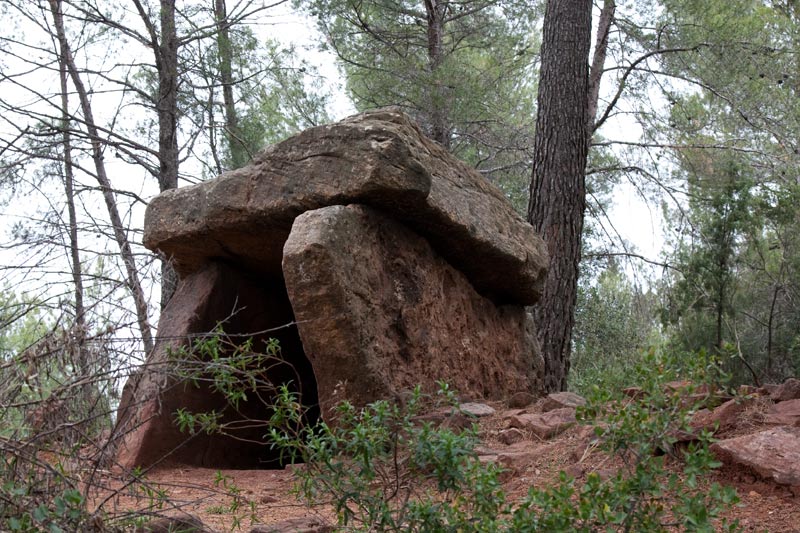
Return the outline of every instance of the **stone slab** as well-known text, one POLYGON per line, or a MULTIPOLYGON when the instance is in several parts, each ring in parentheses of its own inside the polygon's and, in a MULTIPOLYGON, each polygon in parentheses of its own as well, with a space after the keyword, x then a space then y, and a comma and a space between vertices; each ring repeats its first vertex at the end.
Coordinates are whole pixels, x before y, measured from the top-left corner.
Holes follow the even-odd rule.
POLYGON ((501 399, 520 391, 540 394, 543 365, 530 315, 519 305, 499 306, 476 292, 465 276, 442 259, 425 240, 405 226, 365 206, 331 206, 302 214, 296 219, 284 249, 283 269, 288 294, 293 306, 305 352, 314 367, 323 414, 343 397, 361 405, 380 398, 391 398, 420 383, 427 390, 437 390, 436 380, 443 380, 468 398, 501 399))
POLYGON ((146 211, 144 243, 150 250, 159 250, 174 259, 179 275, 186 276, 211 259, 226 259, 256 271, 274 275, 279 274, 282 248, 295 218, 304 212, 327 206, 359 203, 373 206, 402 221, 430 241, 439 254, 464 273, 479 292, 501 303, 531 304, 538 300, 548 262, 545 245, 529 224, 517 214, 498 188, 425 136, 407 116, 399 112, 385 110, 357 115, 338 123, 310 129, 258 153, 249 165, 204 183, 165 192, 152 200, 146 211))

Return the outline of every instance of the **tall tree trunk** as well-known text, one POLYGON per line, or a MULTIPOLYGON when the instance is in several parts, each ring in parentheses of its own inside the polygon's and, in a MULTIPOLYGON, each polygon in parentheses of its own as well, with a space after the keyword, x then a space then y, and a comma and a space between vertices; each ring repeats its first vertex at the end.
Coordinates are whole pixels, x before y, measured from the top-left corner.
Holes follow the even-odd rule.
POLYGON ((548 0, 544 20, 533 167, 528 214, 528 219, 544 239, 551 257, 550 268, 541 299, 533 308, 539 330, 545 362, 545 387, 548 392, 566 389, 577 286, 585 205, 585 178, 589 141, 589 57, 591 36, 592 0, 548 0))
POLYGON ((225 0, 214 0, 214 10, 217 29, 217 37, 219 73, 222 86, 225 120, 225 137, 227 141, 230 157, 230 168, 240 168, 248 162, 250 156, 238 126, 238 119, 235 107, 233 87, 234 83, 232 70, 233 54, 229 31, 229 24, 225 0))
MULTIPOLYGON (((86 347, 86 322, 83 298, 84 293, 82 281, 82 268, 78 243, 77 217, 75 208, 74 187, 74 168, 72 158, 72 143, 70 131, 69 100, 68 95, 68 67, 63 53, 59 53, 59 70, 63 135, 62 137, 64 180, 65 193, 68 211, 68 231, 71 265, 74 293, 75 318, 72 330, 77 346, 78 367, 82 378, 87 378, 90 373, 89 353, 86 347)), ((89 392, 90 387, 84 387, 84 400, 88 403, 90 399, 89 392)))
POLYGON ((127 275, 127 284, 134 300, 138 324, 145 350, 149 353, 153 347, 153 341, 148 319, 147 305, 139 278, 134 257, 128 241, 104 164, 101 140, 97 129, 88 95, 75 63, 65 35, 61 0, 48 0, 60 48, 60 59, 67 67, 70 77, 78 95, 85 123, 91 142, 92 154, 96 175, 109 215, 115 239, 119 247, 127 275))
MULTIPOLYGON (((175 0, 160 0, 160 43, 153 42, 154 51, 157 56, 159 91, 157 108, 159 127, 159 151, 160 167, 159 184, 161 192, 178 187, 179 155, 177 136, 177 92, 179 76, 178 69, 178 41, 175 20, 176 9, 175 0)), ((162 310, 173 296, 177 283, 177 275, 168 258, 164 258, 162 263, 161 304, 162 310)))
POLYGON ((434 80, 434 85, 429 90, 430 119, 431 137, 447 149, 450 150, 450 127, 448 118, 446 89, 444 81, 440 79, 438 71, 441 65, 444 56, 443 47, 445 4, 443 0, 425 0, 424 4, 426 9, 427 19, 427 40, 428 64, 434 80))

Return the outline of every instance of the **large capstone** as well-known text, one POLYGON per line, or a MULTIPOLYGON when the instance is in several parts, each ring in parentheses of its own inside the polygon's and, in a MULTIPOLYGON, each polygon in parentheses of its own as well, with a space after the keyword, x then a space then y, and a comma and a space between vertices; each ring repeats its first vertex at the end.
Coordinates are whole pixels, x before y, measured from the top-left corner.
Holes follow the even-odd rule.
POLYGON ((545 245, 494 185, 429 139, 402 113, 385 110, 357 115, 339 123, 313 128, 260 152, 248 166, 207 182, 163 193, 151 202, 145 216, 145 245, 172 259, 181 277, 175 295, 161 315, 157 344, 143 368, 127 383, 117 417, 117 460, 126 467, 153 465, 164 458, 203 466, 245 468, 272 465, 277 459, 265 439, 262 421, 270 416, 263 393, 232 406, 227 404, 211 378, 215 362, 209 359, 207 376, 190 380, 179 371, 182 354, 211 330, 220 329, 228 347, 252 335, 252 350, 266 350, 272 337, 281 345, 279 362, 244 369, 272 387, 289 382, 309 411, 309 422, 345 398, 358 405, 381 398, 401 397, 416 384, 431 391, 439 380, 448 383, 468 399, 505 398, 517 393, 541 395, 543 363, 536 340, 535 325, 524 307, 538 300, 547 264, 545 245), (177 412, 213 412, 230 430, 226 436, 177 431, 177 412))

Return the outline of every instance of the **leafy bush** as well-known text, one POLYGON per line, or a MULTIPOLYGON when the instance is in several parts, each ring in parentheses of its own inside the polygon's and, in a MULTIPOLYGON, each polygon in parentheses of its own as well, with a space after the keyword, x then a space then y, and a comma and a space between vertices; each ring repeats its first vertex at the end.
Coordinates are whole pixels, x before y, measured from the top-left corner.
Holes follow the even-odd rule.
MULTIPOLYGON (((377 401, 360 410, 346 401, 337 407, 334 426, 322 423, 310 428, 302 425, 302 410, 294 395, 284 386, 275 401, 275 413, 271 422, 270 436, 275 446, 292 459, 304 462, 306 467, 296 470, 299 480, 298 493, 310 503, 332 503, 340 526, 349 530, 368 531, 449 531, 456 526, 464 531, 495 531, 507 509, 498 478, 499 467, 479 463, 475 449, 478 439, 476 427, 460 430, 433 427, 433 423, 419 419, 423 407, 430 407, 429 399, 417 387, 404 407, 385 401, 377 401)), ((455 409, 457 405, 452 391, 443 384, 433 404, 455 409)))
MULTIPOLYGON (((498 479, 500 467, 480 462, 474 449, 478 439, 475 426, 461 431, 433 426, 418 417, 427 399, 417 387, 406 407, 380 400, 360 410, 345 402, 339 406, 334 426, 322 423, 310 428, 302 426, 302 409, 293 394, 283 387, 276 399, 270 433, 273 444, 294 460, 303 460, 305 467, 297 470, 299 495, 310 503, 332 503, 340 526, 345 531, 495 532, 650 531, 736 531, 738 526, 718 519, 722 511, 737 500, 734 491, 716 485, 704 486, 700 478, 718 465, 708 451, 709 434, 701 435, 699 441, 681 453, 674 447, 678 431, 687 429, 692 406, 685 401, 692 388, 676 393, 665 385, 680 374, 707 384, 718 379, 717 365, 702 354, 690 361, 650 351, 632 371, 643 388, 641 399, 622 398, 596 386, 588 405, 580 414, 583 421, 595 424, 606 452, 621 456, 626 467, 605 482, 592 473, 581 487, 562 473, 560 481, 550 488, 534 488, 519 502, 509 502, 498 479), (680 473, 666 468, 663 451, 682 456, 685 465, 680 473)), ((456 409, 453 392, 443 385, 437 401, 456 409)))
POLYGON ((585 484, 578 490, 564 475, 555 488, 543 491, 532 491, 520 509, 539 512, 517 513, 513 529, 519 531, 667 531, 676 528, 685 531, 737 531, 739 526, 719 519, 721 512, 737 501, 735 490, 714 483, 705 487, 701 478, 720 465, 709 452, 710 434, 704 433, 684 451, 676 447, 679 434, 692 431, 689 425, 691 414, 706 399, 699 391, 715 389, 726 377, 721 371, 718 362, 704 353, 690 355, 652 349, 643 354, 638 362, 629 369, 629 379, 641 388, 635 398, 626 397, 620 390, 597 385, 591 389, 586 407, 579 410, 579 418, 586 423, 594 423, 604 451, 622 458, 624 466, 614 477, 602 482, 596 474, 590 474, 585 484), (683 460, 683 468, 679 472, 666 468, 665 459, 669 455, 683 460), (675 384, 679 377, 685 380, 680 387, 675 384))

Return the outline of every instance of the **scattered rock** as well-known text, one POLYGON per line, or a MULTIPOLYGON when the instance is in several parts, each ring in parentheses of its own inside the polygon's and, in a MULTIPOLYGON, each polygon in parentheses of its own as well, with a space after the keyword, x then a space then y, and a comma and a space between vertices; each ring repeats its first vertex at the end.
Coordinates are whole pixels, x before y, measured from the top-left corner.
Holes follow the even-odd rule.
MULTIPOLYGON (((682 393, 686 392, 693 389, 693 382, 686 380, 676 380, 664 384, 663 388, 665 392, 682 393)), ((700 392, 698 391, 692 391, 695 392, 700 392)))
POLYGON ((757 389, 758 392, 767 396, 771 396, 771 394, 780 386, 776 384, 766 383, 757 389))
POLYGON ((459 411, 447 408, 433 411, 416 416, 414 420, 421 423, 429 423, 435 427, 440 428, 448 428, 454 430, 462 430, 471 427, 473 420, 459 411))
POLYGON ((564 392, 550 393, 544 400, 541 407, 543 412, 551 411, 555 409, 566 408, 573 408, 586 405, 586 400, 581 396, 575 393, 566 391, 564 392))
POLYGON ((594 426, 590 425, 580 426, 577 432, 575 447, 571 455, 572 460, 576 462, 582 462, 589 453, 592 447, 596 446, 600 439, 598 437, 594 426))
POLYGON ((575 408, 561 408, 543 413, 524 413, 519 415, 511 416, 509 419, 510 426, 531 432, 538 437, 543 439, 552 437, 565 430, 572 425, 576 423, 575 412, 575 408))
POLYGON ((498 440, 507 445, 510 445, 521 441, 525 439, 525 435, 520 429, 516 428, 506 428, 508 429, 501 430, 498 434, 498 440))
MULTIPOLYGON (((694 422, 692 426, 701 429, 712 429, 715 425, 722 429, 727 429, 735 427, 741 414, 753 403, 754 399, 750 398, 739 398, 730 400, 715 408, 704 420, 705 425, 701 426, 695 426, 694 422)), ((702 420, 698 419, 698 423, 702 420)))
POLYGON ((529 442, 518 442, 500 451, 497 455, 497 462, 512 472, 519 472, 523 471, 539 457, 540 453, 539 449, 531 446, 529 442))
POLYGON ((800 428, 781 426, 745 436, 719 441, 711 445, 711 450, 724 462, 731 465, 739 465, 750 469, 761 476, 783 485, 800 486, 800 428))
POLYGON ((769 392, 769 396, 773 401, 780 402, 797 399, 800 399, 800 379, 792 378, 788 378, 784 383, 779 385, 773 390, 769 392))
POLYGON ((268 525, 260 524, 256 524, 251 528, 250 533, 333 533, 334 527, 319 518, 313 517, 304 517, 302 518, 296 518, 288 519, 268 525))
POLYGON ((534 395, 528 392, 521 391, 513 394, 508 400, 508 407, 514 409, 520 408, 524 408, 532 404, 536 399, 534 395))
POLYGON ((142 525, 135 528, 134 533, 204 533, 209 531, 198 517, 188 514, 183 515, 166 517, 160 517, 149 521, 142 525))
POLYGON ((771 424, 796 426, 800 426, 800 399, 791 399, 793 400, 782 401, 772 405, 766 413, 765 422, 771 424))
POLYGON ((484 403, 468 402, 460 405, 459 408, 462 412, 468 415, 475 417, 483 417, 490 416, 495 414, 496 410, 490 406, 484 403))

